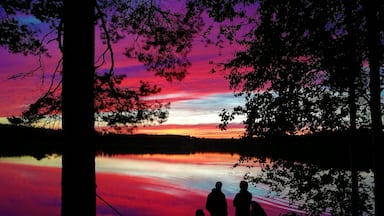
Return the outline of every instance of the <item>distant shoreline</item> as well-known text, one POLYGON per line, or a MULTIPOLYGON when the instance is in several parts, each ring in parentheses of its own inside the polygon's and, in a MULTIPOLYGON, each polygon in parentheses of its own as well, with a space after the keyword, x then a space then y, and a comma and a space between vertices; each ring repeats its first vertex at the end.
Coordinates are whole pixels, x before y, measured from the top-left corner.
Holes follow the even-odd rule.
MULTIPOLYGON (((155 135, 137 134, 129 135, 115 134, 97 135, 95 143, 96 153, 108 155, 127 154, 188 154, 208 152, 227 153, 253 156, 260 157, 271 157, 275 159, 282 159, 302 161, 317 164, 325 167, 348 168, 350 161, 350 146, 356 149, 358 161, 359 169, 370 169, 372 166, 372 158, 373 150, 371 142, 371 136, 368 130, 360 131, 355 134, 330 132, 312 135, 289 137, 282 137, 271 140, 258 140, 246 141, 242 139, 228 139, 198 138, 190 136, 176 135, 155 135)), ((61 154, 61 150, 63 139, 62 130, 57 130, 0 124, 0 133, 3 140, 6 140, 0 144, 0 156, 13 156, 30 155, 39 159, 53 153, 61 154)))

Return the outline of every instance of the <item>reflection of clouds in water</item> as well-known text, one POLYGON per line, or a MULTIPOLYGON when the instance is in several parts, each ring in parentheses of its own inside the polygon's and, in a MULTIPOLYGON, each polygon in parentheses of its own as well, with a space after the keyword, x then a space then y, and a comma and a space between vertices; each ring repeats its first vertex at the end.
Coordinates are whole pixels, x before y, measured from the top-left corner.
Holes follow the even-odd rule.
MULTIPOLYGON (((239 155, 224 154, 216 153, 197 153, 186 155, 164 155, 160 154, 150 155, 123 155, 111 157, 105 157, 99 156, 95 158, 96 166, 96 172, 112 173, 121 175, 142 177, 152 179, 156 181, 159 180, 166 183, 163 189, 152 188, 152 190, 159 190, 164 193, 181 193, 181 190, 193 191, 204 195, 214 187, 215 182, 219 180, 223 182, 223 191, 228 198, 233 198, 239 190, 239 182, 243 179, 243 175, 247 172, 251 172, 255 174, 261 170, 258 166, 250 169, 245 166, 239 166, 233 169, 233 165, 238 162, 239 155)), ((263 185, 254 186, 250 184, 249 190, 253 195, 255 199, 265 203, 288 206, 287 201, 268 194, 268 187, 263 185)), ((40 166, 57 167, 61 166, 61 157, 54 157, 37 160, 32 157, 8 158, 1 158, 0 161, 9 161, 15 163, 27 164, 40 166)))
MULTIPOLYGON (((255 167, 250 170, 244 166, 233 168, 233 164, 238 163, 238 156, 226 154, 208 154, 203 153, 188 155, 124 155, 113 157, 96 157, 97 192, 110 203, 126 215, 154 216, 153 210, 160 211, 154 215, 185 215, 186 211, 193 212, 197 207, 204 208, 206 196, 218 180, 223 181, 223 190, 228 200, 232 199, 239 189, 239 183, 246 171, 256 172, 260 168, 255 167), (179 206, 176 208, 163 208, 170 203, 179 206)), ((26 210, 19 209, 23 212, 43 206, 36 198, 36 192, 41 200, 52 200, 56 203, 53 210, 46 209, 44 210, 55 212, 59 211, 60 197, 60 171, 61 159, 56 157, 39 161, 30 157, 21 158, 0 158, 0 162, 8 162, 17 164, 5 169, 8 163, 4 163, 2 170, 4 179, 14 178, 37 182, 39 182, 39 186, 19 181, 12 181, 5 185, 1 184, 3 191, 3 197, 10 197, 25 206, 29 203, 34 204, 26 210), (34 172, 33 177, 24 175, 20 167, 14 171, 13 166, 17 166, 25 164, 25 172, 34 172), (5 190, 5 188, 19 188, 16 190, 5 190), (28 197, 23 193, 29 190, 28 197), (56 173, 53 175, 46 174, 52 172, 56 173), (34 178, 38 175, 42 178, 34 178), (32 187, 28 189, 24 189, 28 186, 32 187)), ((271 212, 275 209, 290 209, 286 200, 266 196, 268 188, 262 185, 255 187, 250 185, 249 190, 254 194, 254 199, 268 205, 271 212)), ((98 199, 97 215, 111 214, 111 209, 98 199)), ((12 208, 12 203, 1 203, 0 207, 5 205, 12 208)), ((230 212, 233 212, 233 206, 229 203, 230 212)), ((19 212, 15 209, 7 209, 11 212, 19 212)), ((9 211, 0 209, 1 214, 9 211)), ((39 214, 43 215, 53 215, 51 214, 39 214)), ((3 180, 0 175, 0 182, 3 180)))
POLYGON ((189 191, 181 190, 176 188, 172 188, 164 186, 149 186, 142 188, 146 190, 153 191, 163 193, 178 197, 185 197, 189 195, 190 193, 189 191))
MULTIPOLYGON (((243 175, 247 172, 251 172, 254 174, 261 171, 259 167, 254 167, 250 169, 245 166, 239 166, 233 169, 233 165, 238 162, 239 155, 208 153, 196 153, 198 154, 180 155, 123 155, 111 157, 105 157, 99 156, 95 158, 96 166, 96 172, 103 173, 110 173, 127 176, 134 176, 148 179, 149 181, 162 182, 161 186, 149 186, 143 189, 179 197, 184 196, 191 191, 204 196, 214 187, 215 182, 219 180, 223 182, 223 191, 228 199, 232 199, 239 190, 239 182, 243 179, 243 175)), ((268 187, 263 185, 254 186, 250 184, 249 190, 253 195, 255 200, 274 206, 286 209, 290 208, 287 200, 281 199, 275 196, 268 194, 268 187)), ((2 158, 0 161, 9 161, 15 163, 27 164, 39 166, 54 167, 60 167, 61 157, 46 158, 39 161, 31 157, 10 158, 2 158)))
MULTIPOLYGON (((260 167, 256 166, 250 168, 244 165, 238 166, 234 169, 233 165, 238 162, 239 156, 226 154, 192 154, 188 155, 146 155, 140 158, 136 155, 110 158, 98 158, 96 163, 98 172, 111 172, 121 174, 141 177, 160 181, 165 183, 165 185, 159 186, 152 186, 144 188, 147 190, 158 192, 174 196, 181 197, 187 196, 189 192, 193 191, 205 197, 214 186, 216 181, 223 181, 223 186, 222 190, 228 199, 232 199, 239 190, 239 182, 242 180, 245 173, 250 172, 254 176, 261 172, 260 167)), ((297 210, 297 207, 291 206, 288 200, 283 198, 277 197, 275 193, 270 193, 268 186, 262 184, 254 185, 249 183, 249 190, 252 194, 254 200, 276 208, 304 213, 297 210)))
MULTIPOLYGON (((250 171, 254 173, 260 171, 259 167, 250 169, 243 167, 239 167, 233 168, 233 166, 238 160, 238 155, 221 154, 212 154, 211 157, 201 154, 179 156, 177 160, 171 157, 167 160, 160 155, 160 159, 156 156, 146 156, 144 161, 142 158, 124 156, 123 158, 117 157, 100 157, 96 159, 96 168, 98 172, 107 172, 151 178, 167 181, 171 185, 188 190, 199 191, 206 193, 214 187, 215 182, 219 180, 223 182, 223 191, 228 198, 232 198, 238 192, 239 188, 238 183, 242 180, 245 173, 250 171)), ((264 187, 255 187, 250 185, 249 189, 254 196, 266 196, 268 188, 264 187)))

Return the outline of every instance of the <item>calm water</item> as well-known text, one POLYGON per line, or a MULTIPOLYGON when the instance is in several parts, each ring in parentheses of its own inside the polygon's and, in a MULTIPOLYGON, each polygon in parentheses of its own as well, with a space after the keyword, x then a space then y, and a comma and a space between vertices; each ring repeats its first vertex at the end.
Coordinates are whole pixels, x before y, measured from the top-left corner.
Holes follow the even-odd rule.
MULTIPOLYGON (((234 215, 234 210, 232 206, 232 199, 239 190, 238 185, 246 172, 260 172, 260 168, 232 167, 239 159, 239 155, 206 153, 201 154, 179 155, 133 155, 101 156, 96 157, 96 171, 97 193, 99 197, 97 201, 97 215, 122 215, 139 216, 189 215, 193 216, 196 209, 200 208, 204 209, 206 197, 218 179, 223 182, 223 191, 226 195, 229 208, 229 215, 234 215)), ((42 215, 60 215, 60 196, 61 160, 60 156, 52 156, 39 160, 30 157, 6 157, 0 158, 0 215, 10 216, 15 215, 42 215)), ((268 195, 268 188, 262 185, 254 186, 249 185, 255 201, 259 201, 270 215, 278 215, 283 212, 292 210, 287 201, 268 195)))

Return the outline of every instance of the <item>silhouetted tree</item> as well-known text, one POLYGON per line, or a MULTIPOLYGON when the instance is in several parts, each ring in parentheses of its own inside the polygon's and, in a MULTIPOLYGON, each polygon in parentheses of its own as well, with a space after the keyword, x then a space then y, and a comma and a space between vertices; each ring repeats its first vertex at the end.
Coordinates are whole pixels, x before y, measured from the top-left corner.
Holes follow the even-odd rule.
POLYGON ((62 84, 62 127, 64 135, 64 143, 62 155, 62 202, 61 215, 72 215, 80 213, 86 215, 96 215, 96 192, 95 159, 94 101, 94 77, 95 73, 94 64, 94 59, 95 47, 94 43, 95 0, 90 0, 78 2, 69 0, 65 0, 63 14, 63 63, 62 84))
POLYGON ((65 140, 62 162, 62 215, 74 215, 80 213, 86 215, 95 215, 96 211, 95 207, 96 189, 94 162, 95 151, 94 147, 95 119, 115 128, 130 127, 145 123, 161 123, 167 119, 167 105, 157 101, 147 101, 140 98, 160 92, 159 88, 142 81, 137 91, 119 87, 124 77, 114 74, 114 56, 112 44, 120 42, 127 36, 132 42, 126 50, 126 57, 135 57, 151 71, 169 81, 183 79, 190 64, 186 57, 190 50, 194 33, 198 32, 202 24, 198 11, 190 11, 183 13, 164 8, 155 1, 95 1, 91 0, 78 2, 57 0, 53 1, 38 0, 34 1, 1 1, 0 10, 5 15, 0 17, 0 28, 8 33, 0 36, 0 45, 15 53, 39 55, 50 55, 44 44, 46 39, 50 37, 49 42, 56 41, 58 49, 64 54, 52 76, 62 74, 62 79, 53 78, 47 92, 24 112, 21 118, 11 117, 12 122, 27 124, 39 124, 43 120, 62 116, 62 124, 65 140), (96 62, 94 58, 95 50, 95 25, 100 25, 101 40, 107 47, 96 62), (34 17, 40 25, 24 24, 21 19, 23 15, 34 17), (111 63, 107 71, 97 71, 108 59, 111 63))
POLYGON ((331 213, 331 215, 351 215, 351 209, 356 208, 360 215, 375 215, 373 211, 374 200, 373 191, 373 173, 363 171, 362 175, 358 175, 359 179, 359 195, 360 199, 356 203, 352 203, 350 173, 348 170, 332 168, 322 168, 316 165, 284 160, 274 160, 267 164, 258 159, 256 163, 260 162, 260 166, 262 170, 258 176, 249 173, 245 175, 245 179, 255 184, 262 183, 271 187, 275 196, 280 195, 288 198, 291 204, 313 215, 321 215, 325 212, 331 213))
MULTIPOLYGON (((115 57, 113 51, 113 45, 117 43, 126 45, 125 55, 129 58, 134 58, 143 63, 148 70, 169 81, 181 80, 185 77, 187 69, 190 65, 187 55, 191 49, 193 37, 199 30, 203 23, 197 11, 174 11, 163 8, 156 1, 111 1, 99 0, 96 5, 96 17, 95 24, 100 28, 100 41, 106 47, 96 59, 95 90, 95 119, 98 125, 107 125, 109 130, 113 127, 117 131, 123 129, 130 130, 138 125, 163 123, 167 119, 168 115, 169 104, 154 100, 143 100, 143 98, 160 92, 160 88, 156 85, 152 86, 147 82, 141 81, 137 88, 128 88, 120 87, 126 75, 122 74, 115 74, 115 57)), ((19 52, 23 49, 25 54, 31 54, 50 56, 45 44, 56 41, 59 49, 63 49, 62 45, 63 25, 61 18, 62 1, 34 1, 29 4, 9 1, 4 3, 8 11, 12 10, 3 21, 7 23, 13 21, 15 30, 19 28, 19 36, 15 34, 10 38, 4 37, 3 46, 9 47, 10 51, 19 52), (19 18, 21 13, 31 16, 39 20, 39 25, 25 25, 19 18), (25 36, 25 41, 35 46, 26 47, 21 42, 13 43, 20 35, 25 36), (35 36, 33 41, 29 40, 29 36, 35 36), (23 10, 19 9, 19 4, 24 6, 23 10), (45 23, 49 24, 48 28, 45 23), (8 44, 5 39, 9 40, 8 44)), ((36 100, 22 115, 24 124, 33 125, 38 125, 51 120, 57 121, 60 116, 61 106, 61 79, 56 77, 61 74, 61 58, 51 80, 46 93, 36 100)), ((11 78, 22 76, 24 74, 17 74, 11 78)), ((98 131, 104 128, 98 126, 98 131)))
POLYGON ((384 27, 384 3, 381 1, 375 1, 363 0, 362 3, 367 25, 366 26, 367 31, 366 32, 365 38, 367 45, 367 57, 369 61, 370 77, 369 75, 370 87, 370 109, 372 124, 372 133, 374 148, 375 195, 375 215, 384 215, 384 208, 382 204, 384 201, 384 159, 382 156, 383 131, 382 112, 383 108, 381 96, 383 83, 383 78, 382 67, 384 63, 383 35, 384 27))
MULTIPOLYGON (((236 52, 234 58, 227 62, 219 64, 226 73, 231 86, 238 96, 245 96, 246 101, 245 105, 236 107, 231 111, 224 110, 221 114, 223 130, 238 115, 246 115, 244 123, 246 130, 245 137, 270 137, 291 135, 328 130, 333 131, 350 129, 352 134, 359 127, 371 127, 377 140, 381 138, 382 130, 380 103, 379 87, 380 73, 378 59, 383 60, 383 44, 379 42, 380 34, 384 28, 375 22, 384 18, 382 3, 371 3, 367 1, 302 1, 278 2, 266 1, 198 1, 196 5, 206 8, 208 15, 221 24, 214 44, 224 46, 226 39, 229 44, 236 42, 244 49, 236 52), (369 77, 368 79, 365 63, 369 64, 369 77), (371 42, 371 47, 376 47, 374 56, 372 56, 373 50, 369 45, 371 42), (370 14, 365 13, 368 9, 372 10, 370 14), (372 34, 368 33, 370 26, 372 34), (366 99, 366 94, 372 97, 366 99), (368 101, 371 106, 369 111, 368 101), (368 83, 371 87, 369 92, 368 83)), ((357 183, 357 173, 352 163, 352 184, 354 189, 352 211, 354 215, 359 214, 355 208, 358 202, 357 183)), ((375 176, 381 179, 382 167, 376 163, 375 176)), ((377 195, 381 190, 383 181, 377 180, 377 195)), ((375 210, 381 213, 379 201, 379 194, 375 210)), ((355 161, 356 155, 352 154, 351 162, 355 161)), ((208 42, 212 42, 213 38, 208 38, 208 42)))

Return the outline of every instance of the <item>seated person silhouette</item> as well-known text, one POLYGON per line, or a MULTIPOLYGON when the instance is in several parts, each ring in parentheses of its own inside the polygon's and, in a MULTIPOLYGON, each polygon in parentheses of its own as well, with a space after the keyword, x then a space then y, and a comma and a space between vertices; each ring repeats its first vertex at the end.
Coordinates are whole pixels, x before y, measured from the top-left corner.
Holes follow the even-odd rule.
POLYGON ((267 216, 266 212, 264 210, 261 206, 260 204, 255 201, 252 201, 251 204, 251 216, 267 216))

